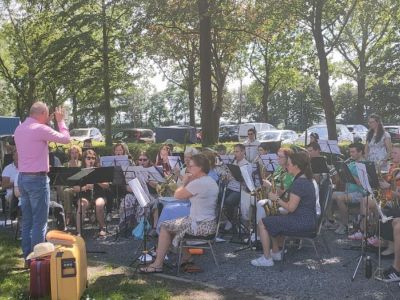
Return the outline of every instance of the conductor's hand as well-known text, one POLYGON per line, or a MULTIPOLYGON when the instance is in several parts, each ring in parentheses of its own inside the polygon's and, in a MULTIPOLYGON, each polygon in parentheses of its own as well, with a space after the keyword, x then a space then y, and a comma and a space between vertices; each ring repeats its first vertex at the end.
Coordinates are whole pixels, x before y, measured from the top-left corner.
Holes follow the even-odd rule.
POLYGON ((54 114, 55 119, 57 122, 58 123, 64 120, 65 115, 65 111, 63 107, 61 106, 57 107, 56 108, 54 114))

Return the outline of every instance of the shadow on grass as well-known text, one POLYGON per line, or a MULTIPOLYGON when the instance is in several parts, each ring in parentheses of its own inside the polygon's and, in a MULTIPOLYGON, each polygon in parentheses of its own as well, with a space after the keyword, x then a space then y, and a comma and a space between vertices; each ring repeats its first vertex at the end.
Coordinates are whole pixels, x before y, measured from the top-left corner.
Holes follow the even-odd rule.
POLYGON ((83 298, 96 299, 96 300, 101 299, 140 299, 144 300, 149 299, 157 299, 162 300, 171 298, 171 294, 167 290, 164 284, 160 282, 153 283, 140 279, 129 278, 126 274, 110 274, 96 278, 94 282, 91 283, 85 293, 83 298))

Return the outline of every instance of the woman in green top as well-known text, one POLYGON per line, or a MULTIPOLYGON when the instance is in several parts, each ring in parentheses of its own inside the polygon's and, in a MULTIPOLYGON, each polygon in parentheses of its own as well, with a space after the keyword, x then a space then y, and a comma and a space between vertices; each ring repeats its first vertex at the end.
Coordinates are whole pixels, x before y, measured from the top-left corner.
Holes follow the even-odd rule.
MULTIPOLYGON (((291 185, 295 177, 287 171, 287 167, 288 159, 289 155, 294 152, 290 148, 280 148, 277 153, 278 157, 278 163, 279 165, 273 174, 275 185, 275 189, 274 193, 276 193, 280 198, 286 189, 287 190, 291 185)), ((264 206, 267 202, 267 199, 264 199, 257 202, 257 222, 266 216, 264 206)), ((265 180, 263 185, 271 189, 272 188, 272 184, 269 180, 265 180)))

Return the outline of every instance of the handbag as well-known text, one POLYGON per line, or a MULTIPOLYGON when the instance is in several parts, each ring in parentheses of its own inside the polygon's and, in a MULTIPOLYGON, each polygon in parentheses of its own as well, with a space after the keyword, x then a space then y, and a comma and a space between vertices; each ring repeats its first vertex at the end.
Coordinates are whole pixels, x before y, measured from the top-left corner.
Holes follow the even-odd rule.
POLYGON ((143 240, 145 231, 149 230, 150 228, 151 227, 149 222, 143 217, 141 217, 139 223, 132 231, 132 236, 134 236, 135 240, 143 240))

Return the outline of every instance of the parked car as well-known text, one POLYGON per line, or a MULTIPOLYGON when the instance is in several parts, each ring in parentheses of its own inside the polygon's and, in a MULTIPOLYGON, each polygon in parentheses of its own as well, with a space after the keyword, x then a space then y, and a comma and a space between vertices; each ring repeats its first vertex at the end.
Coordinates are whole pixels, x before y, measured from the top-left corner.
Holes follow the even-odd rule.
POLYGON ((239 125, 221 125, 219 129, 219 142, 237 142, 238 140, 238 135, 239 125))
MULTIPOLYGON (((318 124, 320 125, 314 125, 308 128, 307 131, 307 143, 309 143, 310 139, 310 135, 313 131, 319 135, 319 139, 324 140, 328 140, 328 136, 327 125, 323 124, 318 124)), ((343 142, 347 141, 353 143, 354 139, 353 135, 345 125, 341 124, 336 124, 336 129, 338 137, 338 142, 343 142)), ((305 133, 304 131, 296 141, 304 145, 305 143, 305 133)))
POLYGON ((113 136, 113 141, 115 142, 134 143, 138 142, 139 143, 154 143, 155 141, 154 133, 151 129, 133 128, 125 128, 127 129, 122 129, 116 132, 113 136))
POLYGON ((387 125, 389 126, 384 126, 385 130, 389 133, 391 137, 392 143, 400 143, 400 126, 394 125, 387 125))
POLYGON ((260 132, 257 134, 257 138, 261 143, 264 142, 280 141, 284 144, 292 144, 297 140, 298 136, 298 135, 295 131, 289 130, 270 130, 268 131, 264 131, 260 132))
POLYGON ((346 126, 353 135, 354 136, 354 140, 355 142, 358 141, 365 143, 366 141, 366 137, 368 132, 368 128, 363 125, 358 124, 356 125, 346 125, 346 126))
MULTIPOLYGON (((255 129, 257 133, 263 131, 272 130, 276 129, 274 126, 268 123, 245 123, 239 125, 239 129, 238 133, 239 137, 238 136, 239 142, 241 142, 245 141, 248 137, 248 130, 251 128, 255 128, 255 129)), ((258 135, 257 138, 258 140, 258 135)))
POLYGON ((70 134, 71 138, 71 139, 82 142, 87 139, 90 139, 94 141, 98 141, 103 142, 104 138, 102 134, 98 128, 90 127, 92 128, 78 128, 71 130, 70 134))

